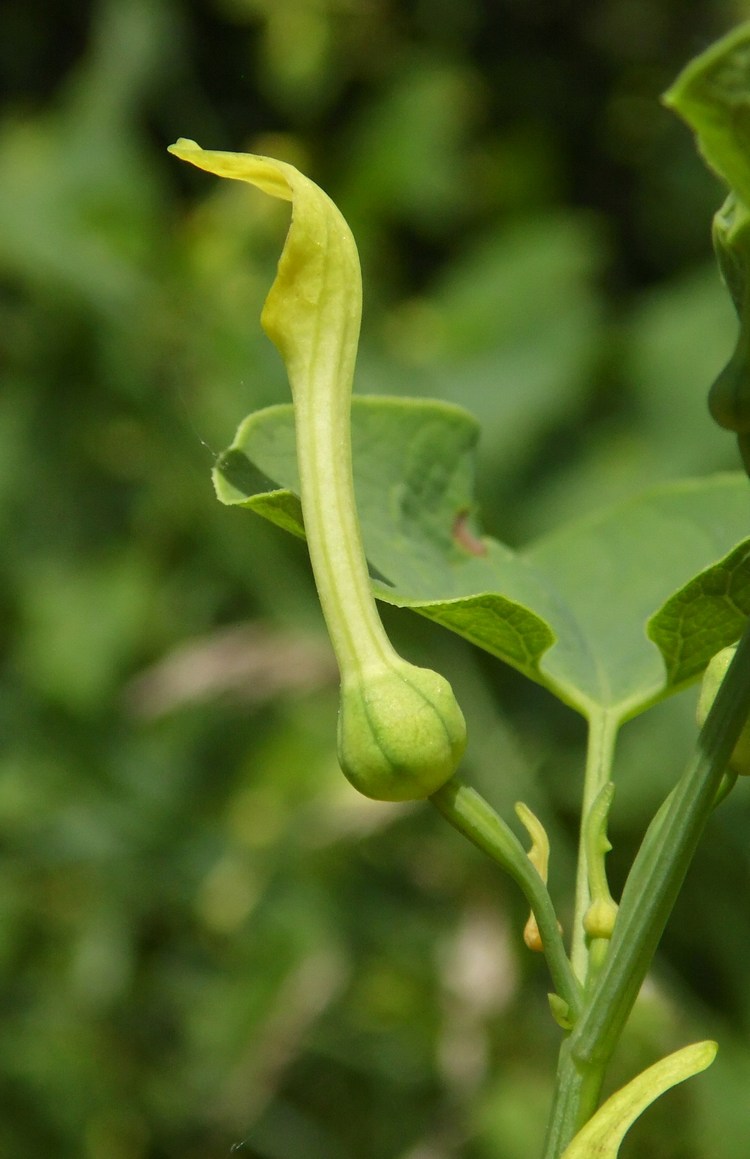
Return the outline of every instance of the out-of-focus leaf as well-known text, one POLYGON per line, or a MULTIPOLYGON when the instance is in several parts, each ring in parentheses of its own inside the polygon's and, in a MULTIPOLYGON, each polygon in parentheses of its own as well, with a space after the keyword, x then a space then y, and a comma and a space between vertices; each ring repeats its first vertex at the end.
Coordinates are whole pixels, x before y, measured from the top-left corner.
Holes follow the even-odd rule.
POLYGON ((734 440, 709 421, 706 403, 707 387, 723 364, 736 335, 736 317, 713 265, 651 289, 640 296, 622 323, 612 392, 617 394, 617 412, 601 422, 595 434, 591 427, 575 446, 575 453, 556 466, 554 473, 535 482, 529 494, 522 497, 521 523, 531 531, 543 532, 575 516, 621 500, 646 487, 679 476, 734 468, 739 463, 734 440))
POLYGON ((365 365, 359 383, 367 390, 440 398, 462 405, 476 416, 484 433, 480 457, 495 476, 512 474, 557 421, 581 408, 588 389, 590 372, 603 336, 600 302, 592 284, 603 259, 601 237, 588 219, 570 214, 541 214, 532 219, 518 221, 482 237, 432 287, 428 298, 404 303, 390 316, 387 332, 396 367, 365 365))
POLYGON ((365 251, 367 227, 385 211, 414 221, 419 230, 427 232, 451 218, 476 196, 460 160, 460 147, 472 115, 476 94, 471 73, 452 63, 416 59, 400 76, 384 97, 359 123, 350 151, 351 175, 340 196, 349 220, 355 223, 362 217, 365 234, 365 251))
POLYGON ((93 561, 80 560, 74 565, 58 556, 37 558, 25 578, 22 608, 26 627, 16 659, 24 675, 51 698, 77 710, 88 710, 112 693, 138 642, 138 636, 152 598, 154 576, 139 558, 122 555, 93 561))

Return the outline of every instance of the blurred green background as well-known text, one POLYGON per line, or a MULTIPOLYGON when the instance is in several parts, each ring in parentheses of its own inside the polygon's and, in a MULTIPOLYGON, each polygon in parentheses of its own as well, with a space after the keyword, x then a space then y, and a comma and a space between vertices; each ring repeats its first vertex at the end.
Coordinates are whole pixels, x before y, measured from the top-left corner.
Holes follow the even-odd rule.
MULTIPOLYGON (((706 418, 705 391, 729 354, 736 324, 711 260, 709 224, 723 193, 697 160, 689 134, 657 100, 687 59, 750 12, 730 0, 176 0, 5 0, 0 8, 0 475, 2 654, 0 713, 0 1156, 70 1159, 531 1159, 539 1153, 559 1034, 547 1012, 545 968, 520 943, 525 909, 509 884, 427 807, 400 808, 359 800, 337 771, 334 750, 337 685, 302 546, 212 498, 210 464, 248 411, 289 396, 282 367, 257 321, 285 231, 284 206, 181 166, 164 149, 181 134, 210 147, 268 152, 300 165, 338 201, 360 241, 367 300, 358 389, 449 398, 471 408, 485 425, 478 484, 486 529, 513 544, 658 479, 736 466, 734 443, 706 418)), ((723 1046, 712 1071, 652 1109, 623 1148, 622 1159, 745 1159, 750 1128, 750 802, 742 784, 714 819, 611 1078, 615 1083, 684 1041, 715 1034, 723 1046)), ((505 814, 522 797, 544 818, 553 836, 552 888, 565 918, 570 895, 583 725, 537 687, 435 628, 390 609, 385 620, 406 655, 446 671, 468 711, 471 739, 465 773, 505 814)), ((619 756, 611 876, 621 882, 647 820, 678 772, 694 738, 692 691, 626 727, 619 756)))

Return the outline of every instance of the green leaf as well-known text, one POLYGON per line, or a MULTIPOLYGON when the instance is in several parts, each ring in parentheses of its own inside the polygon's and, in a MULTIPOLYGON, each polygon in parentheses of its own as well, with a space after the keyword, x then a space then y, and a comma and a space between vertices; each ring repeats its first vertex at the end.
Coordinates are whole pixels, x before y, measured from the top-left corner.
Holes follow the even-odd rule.
POLYGON ((690 62, 664 96, 664 103, 678 113, 697 134, 699 150, 709 166, 723 178, 745 204, 750 205, 750 22, 741 25, 690 62))
POLYGON ((562 639, 545 664, 548 671, 573 684, 588 700, 626 719, 698 676, 714 652, 715 639, 736 640, 750 611, 750 542, 741 538, 750 532, 750 491, 743 476, 728 473, 705 478, 660 484, 632 499, 568 525, 530 546, 526 554, 565 600, 579 627, 578 640, 562 639))
POLYGON ((629 1128, 646 1109, 662 1094, 675 1085, 706 1069, 714 1060, 718 1045, 711 1041, 705 1041, 682 1048, 647 1069, 610 1097, 578 1133, 563 1154, 562 1159, 616 1159, 622 1141, 629 1128))
MULTIPOLYGON (((750 608, 750 502, 746 479, 734 474, 661 485, 630 501, 568 525, 519 552, 478 533, 474 525, 473 464, 479 429, 470 414, 451 404, 362 396, 354 400, 352 418, 357 501, 375 593, 383 601, 410 608, 456 632, 517 668, 587 716, 604 708, 620 719, 627 719, 699 675, 711 656, 737 638, 750 608)), ((219 458, 214 474, 218 497, 225 503, 247 507, 298 535, 303 533, 294 450, 294 420, 291 406, 276 406, 251 416, 242 424, 231 448, 219 458)))

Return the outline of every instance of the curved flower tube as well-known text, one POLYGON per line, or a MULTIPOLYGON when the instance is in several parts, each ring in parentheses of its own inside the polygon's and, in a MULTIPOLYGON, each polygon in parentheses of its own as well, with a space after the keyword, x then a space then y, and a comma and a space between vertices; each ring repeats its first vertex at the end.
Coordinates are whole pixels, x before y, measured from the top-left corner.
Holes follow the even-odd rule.
POLYGON ((372 595, 355 502, 351 456, 350 403, 361 316, 361 276, 356 246, 349 227, 335 205, 320 188, 289 164, 257 155, 202 150, 195 142, 181 138, 169 151, 181 159, 218 176, 244 181, 275 197, 292 202, 292 220, 275 278, 261 314, 262 326, 279 351, 286 365, 294 403, 301 502, 308 546, 319 598, 341 674, 341 701, 338 730, 338 756, 345 775, 360 792, 375 799, 396 801, 427 798, 449 780, 462 757, 466 738, 464 718, 447 681, 436 672, 411 665, 396 653, 385 633, 372 595))

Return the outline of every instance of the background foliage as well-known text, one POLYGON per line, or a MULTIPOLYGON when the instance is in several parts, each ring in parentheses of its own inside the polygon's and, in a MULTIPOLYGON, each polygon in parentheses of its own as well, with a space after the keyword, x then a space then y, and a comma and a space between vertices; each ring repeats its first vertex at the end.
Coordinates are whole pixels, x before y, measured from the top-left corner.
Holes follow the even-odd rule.
MULTIPOLYGON (((3 615, 0 781, 0 1153, 68 1159, 218 1159, 234 1149, 252 1159, 526 1159, 538 1149, 558 1033, 546 1011, 544 968, 521 946, 522 906, 506 882, 427 808, 397 808, 357 799, 335 768, 335 678, 301 545, 212 498, 211 459, 250 409, 288 398, 282 368, 257 322, 285 228, 283 207, 175 164, 164 146, 183 134, 208 147, 266 151, 299 164, 337 199, 360 241, 367 299, 359 390, 450 398, 472 409, 485 426, 479 483, 486 529, 514 543, 656 480, 736 466, 732 439, 710 425, 705 390, 731 349, 735 322, 710 258, 709 221, 722 193, 696 159, 690 136, 656 100, 685 61, 748 12, 740 2, 497 0, 107 0, 39 5, 7 0, 0 10, 0 356, 0 603, 3 615)), ((749 1132, 750 1021, 748 797, 742 784, 715 818, 638 1009, 613 1082, 692 1037, 718 1036, 723 1048, 711 1072, 649 1112, 621 1153, 675 1159, 741 1159, 749 1132)), ((520 677, 428 625, 386 608, 386 620, 406 653, 451 675, 472 728, 466 773, 505 814, 520 796, 544 817, 553 835, 553 892, 569 897, 583 736, 580 721, 520 677)), ((628 726, 619 758, 612 875, 621 880, 642 831, 693 742, 691 691, 628 726)))

